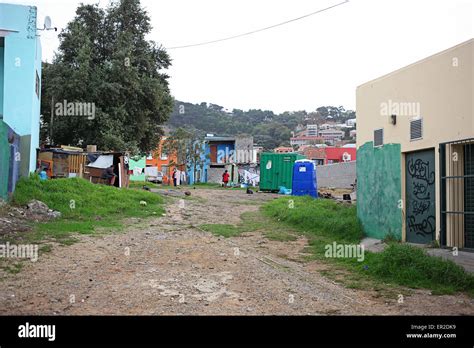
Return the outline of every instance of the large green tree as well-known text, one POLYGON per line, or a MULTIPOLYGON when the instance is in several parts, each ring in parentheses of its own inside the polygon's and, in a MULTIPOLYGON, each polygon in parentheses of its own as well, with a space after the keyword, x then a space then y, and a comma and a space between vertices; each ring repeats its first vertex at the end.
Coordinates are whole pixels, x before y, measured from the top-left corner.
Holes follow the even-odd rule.
POLYGON ((146 36, 151 30, 150 19, 138 0, 121 0, 112 3, 104 10, 95 5, 81 5, 77 8, 75 17, 59 35, 60 43, 59 49, 52 63, 43 65, 42 89, 43 141, 48 137, 52 143, 76 145, 97 144, 101 150, 129 150, 134 153, 150 151, 155 147, 162 133, 161 125, 168 119, 173 107, 173 99, 170 94, 168 83, 168 75, 162 71, 170 66, 171 61, 166 51, 154 42, 146 40, 146 36), (78 115, 61 116, 56 110, 56 106, 64 101, 73 102, 94 103, 94 117, 85 117, 78 115))

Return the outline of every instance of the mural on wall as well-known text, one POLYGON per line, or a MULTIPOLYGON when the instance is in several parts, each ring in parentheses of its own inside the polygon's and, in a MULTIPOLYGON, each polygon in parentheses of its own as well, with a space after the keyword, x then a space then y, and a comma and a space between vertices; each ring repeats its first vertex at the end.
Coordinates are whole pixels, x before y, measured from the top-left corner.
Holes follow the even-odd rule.
POLYGON ((426 150, 407 154, 406 157, 406 217, 407 241, 417 243, 428 243, 435 239, 436 222, 435 213, 435 159, 434 150, 426 150))

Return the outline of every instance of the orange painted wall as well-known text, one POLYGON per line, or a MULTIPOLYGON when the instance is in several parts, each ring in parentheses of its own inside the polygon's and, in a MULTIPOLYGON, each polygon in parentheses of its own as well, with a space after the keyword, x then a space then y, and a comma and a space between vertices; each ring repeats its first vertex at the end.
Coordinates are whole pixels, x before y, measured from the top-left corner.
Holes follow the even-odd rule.
POLYGON ((161 153, 163 145, 166 141, 166 138, 162 138, 159 143, 157 149, 152 152, 152 159, 146 159, 146 166, 158 167, 158 171, 163 171, 162 168, 164 166, 168 166, 168 175, 164 173, 163 179, 163 183, 168 184, 170 181, 170 176, 174 168, 179 168, 177 169, 183 170, 182 165, 176 165, 177 159, 176 154, 169 154, 166 160, 161 159, 161 153), (174 165, 170 166, 171 162, 175 163, 174 165))

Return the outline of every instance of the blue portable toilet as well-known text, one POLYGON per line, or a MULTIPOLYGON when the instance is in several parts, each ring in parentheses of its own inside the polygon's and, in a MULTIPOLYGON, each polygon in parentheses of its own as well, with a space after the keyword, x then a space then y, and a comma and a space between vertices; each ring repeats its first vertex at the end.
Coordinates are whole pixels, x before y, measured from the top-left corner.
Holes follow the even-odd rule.
POLYGON ((309 195, 312 197, 317 198, 318 196, 317 190, 316 173, 316 169, 315 165, 312 161, 305 159, 295 161, 293 168, 292 195, 299 196, 309 195))

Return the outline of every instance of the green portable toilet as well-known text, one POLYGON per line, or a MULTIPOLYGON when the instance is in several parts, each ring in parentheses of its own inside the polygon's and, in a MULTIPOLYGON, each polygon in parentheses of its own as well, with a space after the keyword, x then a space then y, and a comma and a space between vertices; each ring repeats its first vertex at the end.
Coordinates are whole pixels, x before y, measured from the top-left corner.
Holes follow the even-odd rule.
POLYGON ((295 161, 301 159, 305 159, 305 156, 295 153, 262 153, 260 159, 260 184, 259 186, 261 191, 278 191, 280 186, 283 186, 290 189, 292 188, 293 166, 295 161))

